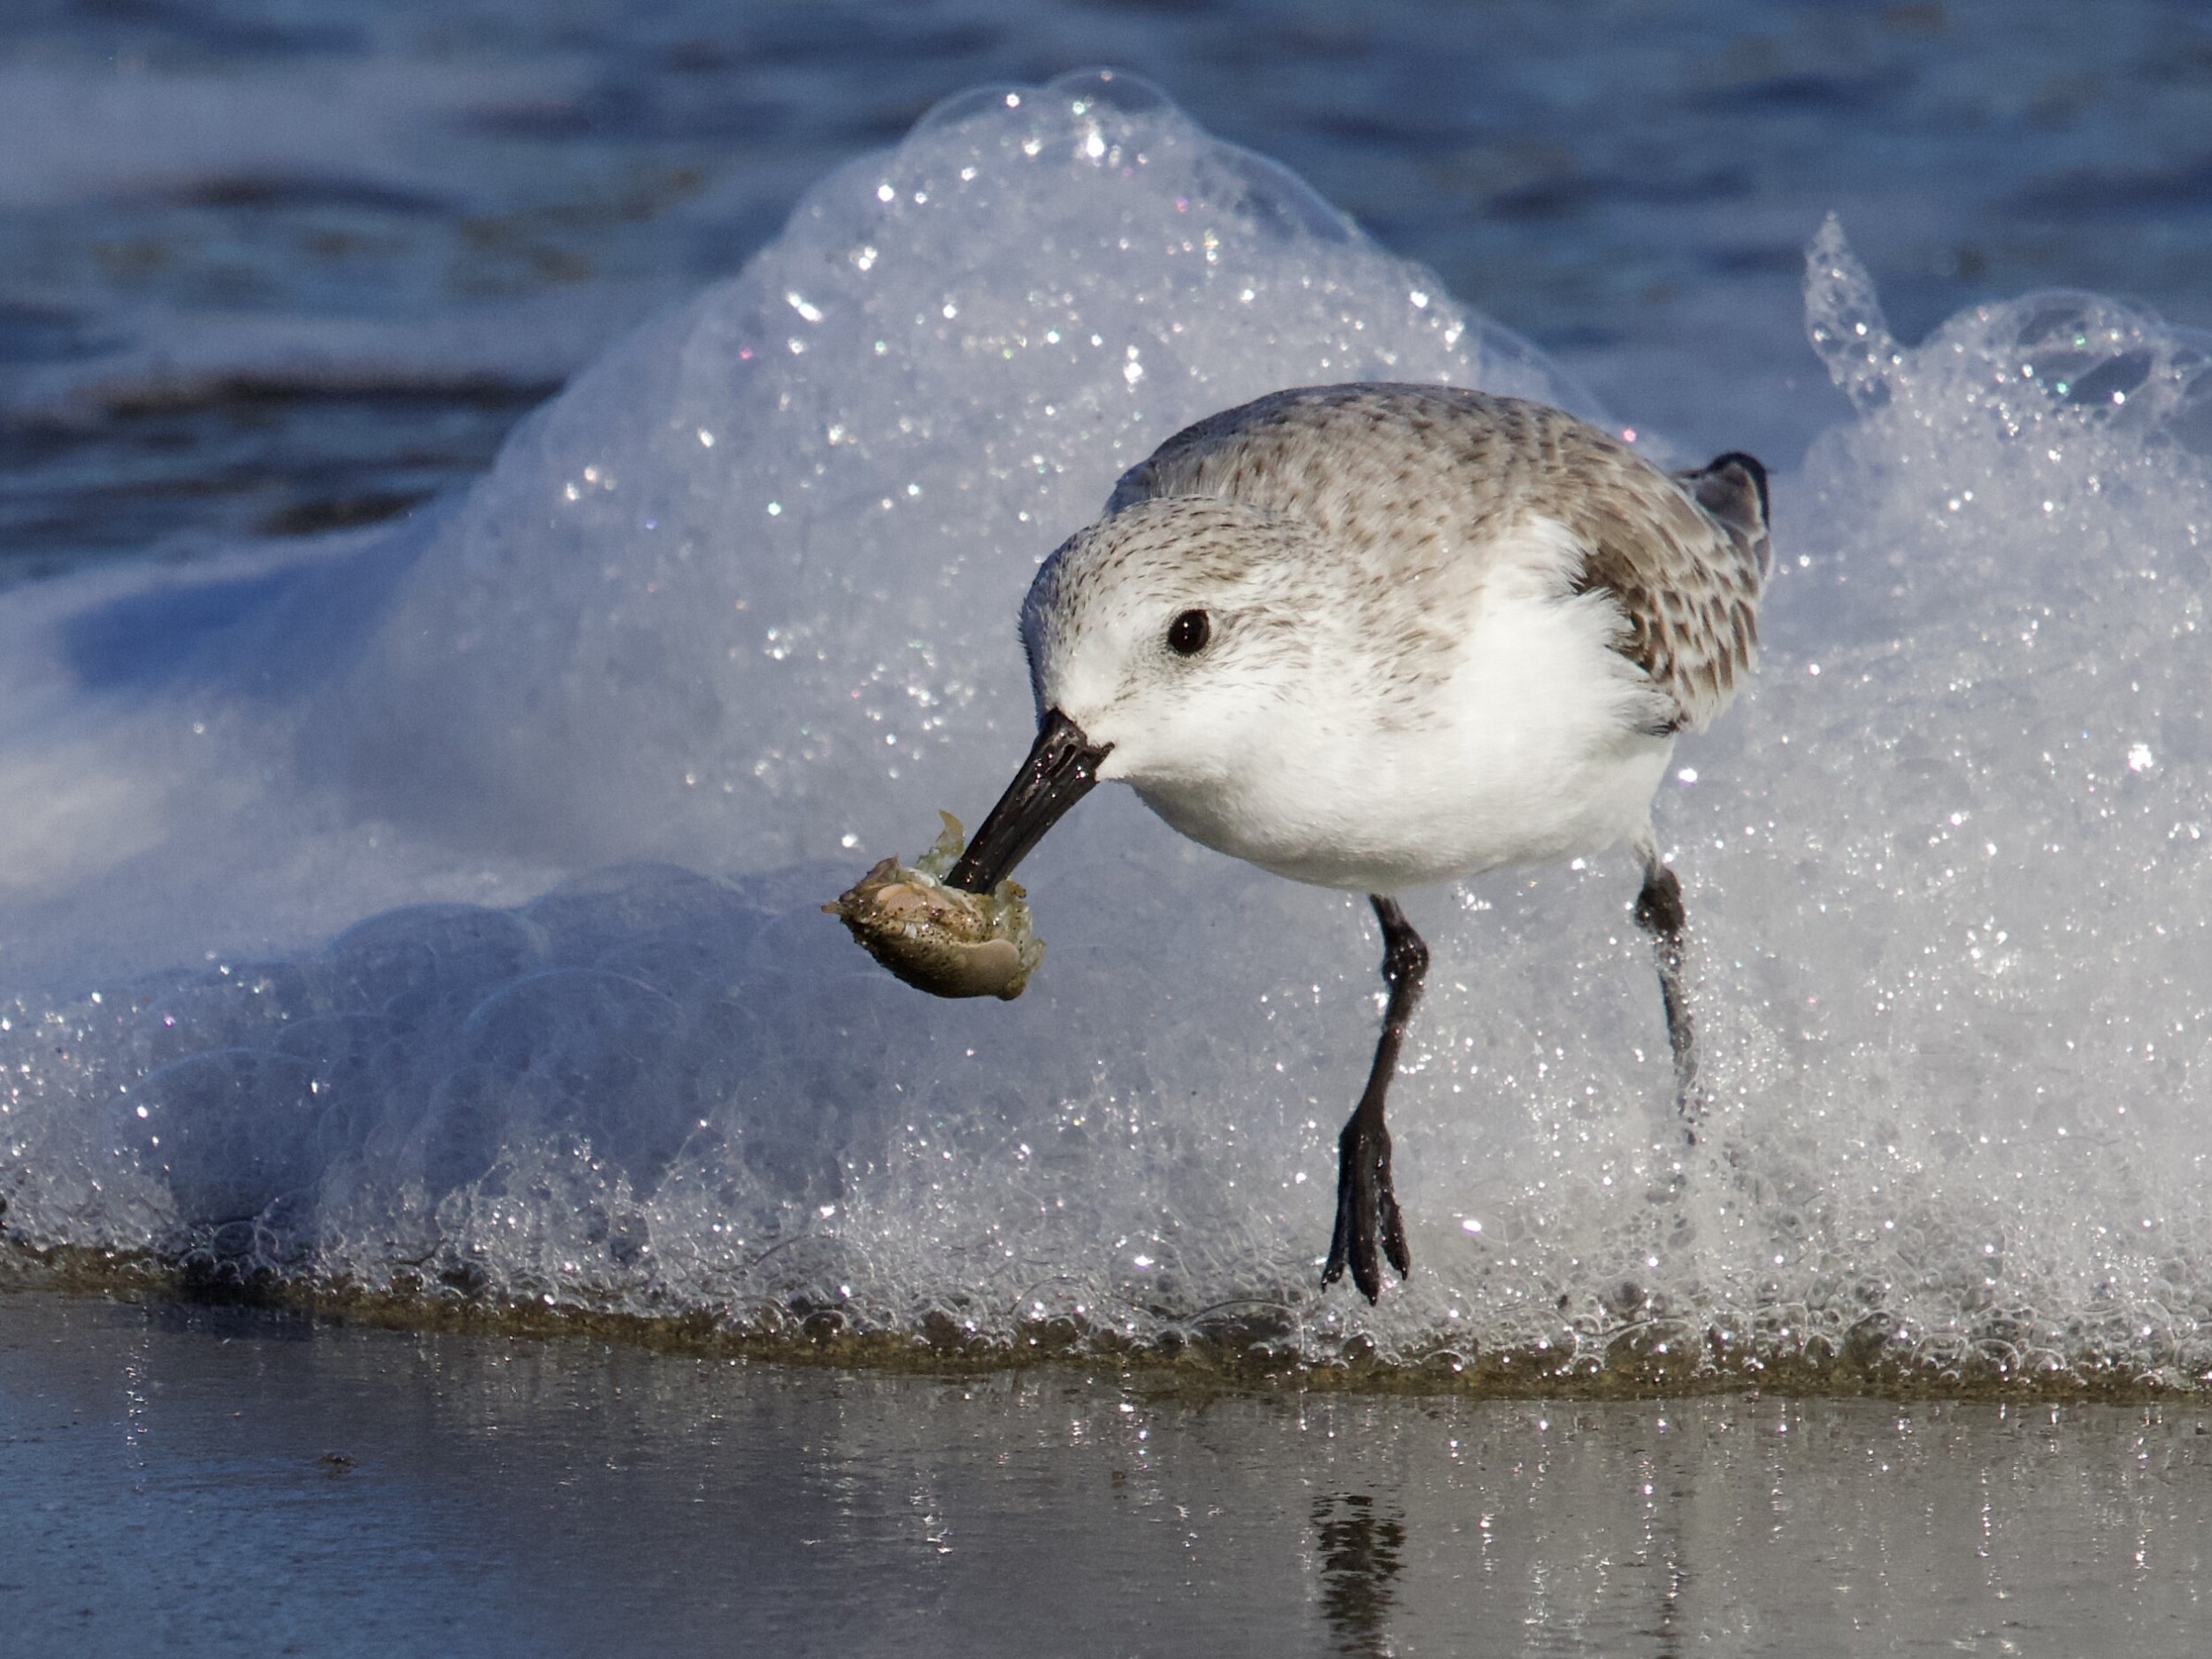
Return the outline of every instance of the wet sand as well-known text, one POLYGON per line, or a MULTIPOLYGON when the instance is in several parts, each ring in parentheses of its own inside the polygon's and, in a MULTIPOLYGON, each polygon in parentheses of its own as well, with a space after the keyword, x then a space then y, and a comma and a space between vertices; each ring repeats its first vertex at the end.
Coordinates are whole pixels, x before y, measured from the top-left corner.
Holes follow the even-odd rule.
POLYGON ((2176 1655, 2200 1653, 2212 1521, 2212 1413, 2199 1408, 1727 1398, 1568 1404, 1299 1394, 1168 1396, 1112 1374, 1041 1370, 961 1378, 895 1377, 652 1354, 615 1345, 369 1331, 257 1311, 0 1295, 0 1486, 13 1519, 0 1586, 11 1647, 23 1653, 572 1654, 604 1652, 975 1655, 1908 1653, 2176 1655))

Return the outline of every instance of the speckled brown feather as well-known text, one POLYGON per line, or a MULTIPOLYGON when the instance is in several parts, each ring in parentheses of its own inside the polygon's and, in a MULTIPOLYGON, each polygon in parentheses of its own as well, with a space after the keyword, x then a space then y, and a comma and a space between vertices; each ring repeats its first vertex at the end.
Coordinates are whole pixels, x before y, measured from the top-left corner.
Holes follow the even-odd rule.
POLYGON ((1391 592, 1373 595, 1400 630, 1432 630, 1451 609, 1434 603, 1466 580, 1468 555, 1538 517, 1563 524, 1585 550, 1577 591, 1604 590, 1624 615, 1620 649, 1674 705, 1674 726, 1701 729, 1724 708, 1755 654, 1757 610, 1770 557, 1762 474, 1747 457, 1725 457, 1707 472, 1671 478, 1608 434, 1549 406, 1450 387, 1373 383, 1286 390, 1208 418, 1177 434, 1121 480, 1107 509, 1110 516, 1148 499, 1200 496, 1232 499, 1312 527, 1340 557, 1390 572, 1391 592))

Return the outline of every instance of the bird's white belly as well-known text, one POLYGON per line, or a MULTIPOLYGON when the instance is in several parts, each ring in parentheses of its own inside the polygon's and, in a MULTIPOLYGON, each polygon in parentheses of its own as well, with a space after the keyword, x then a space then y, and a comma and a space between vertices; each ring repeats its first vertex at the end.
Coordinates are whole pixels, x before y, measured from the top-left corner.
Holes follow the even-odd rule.
POLYGON ((1140 792, 1159 816, 1192 839, 1288 878, 1320 886, 1383 893, 1474 876, 1501 866, 1551 862, 1594 853, 1634 839, 1647 823, 1649 805, 1671 754, 1672 740, 1643 737, 1616 751, 1535 772, 1471 772, 1438 780, 1405 776, 1378 780, 1358 797, 1369 810, 1356 812, 1310 796, 1248 798, 1240 802, 1157 790, 1140 792))
POLYGON ((1499 607, 1472 639, 1463 668, 1441 685, 1424 718, 1365 723, 1325 703, 1286 714, 1247 766, 1225 784, 1147 783, 1140 793, 1166 821, 1194 840, 1296 880, 1377 893, 1466 878, 1504 865, 1547 862, 1598 852, 1639 835, 1673 749, 1673 737, 1651 733, 1652 704, 1641 675, 1609 648, 1606 618, 1592 605, 1548 600, 1499 607))

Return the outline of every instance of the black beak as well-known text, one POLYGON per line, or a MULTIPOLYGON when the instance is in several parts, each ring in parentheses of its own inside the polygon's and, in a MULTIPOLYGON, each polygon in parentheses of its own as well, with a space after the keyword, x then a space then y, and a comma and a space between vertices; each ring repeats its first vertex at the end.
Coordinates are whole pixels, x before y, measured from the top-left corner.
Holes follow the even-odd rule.
POLYGON ((976 894, 988 893, 1012 871, 1057 820, 1096 784, 1098 765, 1112 746, 1092 744, 1076 724, 1056 709, 1046 712, 1038 737, 1010 785, 978 829, 964 854, 945 878, 945 885, 976 894))

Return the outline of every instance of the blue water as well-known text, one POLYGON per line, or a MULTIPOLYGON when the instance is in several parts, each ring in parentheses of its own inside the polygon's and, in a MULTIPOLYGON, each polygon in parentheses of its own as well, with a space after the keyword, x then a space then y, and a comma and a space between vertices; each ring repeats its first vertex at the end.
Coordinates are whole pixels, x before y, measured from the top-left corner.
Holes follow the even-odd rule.
POLYGON ((1965 304, 2052 286, 2133 295, 2181 323, 2212 322, 2212 18, 2189 3, 1646 4, 1035 4, 960 0, 743 5, 705 0, 213 2, 101 9, 23 0, 0 38, 0 572, 47 571, 90 554, 188 553, 218 537, 303 532, 397 512, 482 469, 511 420, 623 327, 764 245, 803 188, 840 161, 894 139, 937 99, 980 81, 1032 82, 1084 62, 1124 64, 1157 81, 1210 129, 1290 165, 1390 249, 1432 267, 1451 293, 1527 334, 1586 379, 1625 422, 1663 430, 1692 453, 1750 446, 1784 467, 1842 410, 1803 348, 1796 294, 1800 249, 1827 211, 1840 212, 1908 342, 1965 304))

